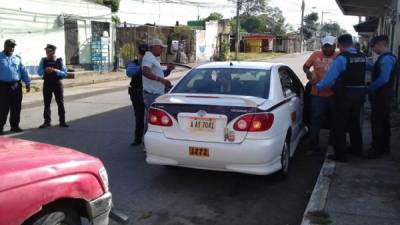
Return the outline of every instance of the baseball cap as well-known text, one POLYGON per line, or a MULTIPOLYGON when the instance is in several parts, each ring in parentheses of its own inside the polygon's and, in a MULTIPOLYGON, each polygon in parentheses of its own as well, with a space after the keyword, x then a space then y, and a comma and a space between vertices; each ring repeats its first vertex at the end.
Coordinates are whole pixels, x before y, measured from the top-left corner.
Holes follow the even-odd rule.
POLYGON ((49 49, 55 51, 56 50, 56 46, 51 44, 47 44, 45 48, 44 47, 45 50, 49 49))
POLYGON ((331 45, 335 45, 336 41, 336 38, 333 36, 326 36, 322 38, 321 37, 321 41, 322 45, 328 44, 331 45))
POLYGON ((152 39, 149 43, 148 45, 151 47, 152 46, 160 46, 165 48, 168 46, 164 44, 163 43, 160 39, 152 39))
POLYGON ((14 39, 7 39, 4 43, 4 45, 8 45, 6 46, 10 45, 14 45, 15 47, 16 43, 14 39))

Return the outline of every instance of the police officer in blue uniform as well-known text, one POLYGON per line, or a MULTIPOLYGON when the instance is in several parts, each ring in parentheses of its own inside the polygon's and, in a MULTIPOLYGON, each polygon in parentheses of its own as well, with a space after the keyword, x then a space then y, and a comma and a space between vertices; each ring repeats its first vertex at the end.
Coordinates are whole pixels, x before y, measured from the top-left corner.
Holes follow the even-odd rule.
POLYGON ((142 143, 142 139, 144 130, 145 110, 145 106, 143 101, 142 72, 141 65, 143 56, 148 50, 148 44, 142 44, 138 46, 138 59, 127 65, 126 75, 131 78, 129 89, 129 93, 132 104, 134 109, 135 117, 135 136, 134 141, 130 144, 133 146, 139 145, 142 143))
POLYGON ((7 120, 8 113, 10 112, 10 120, 11 132, 22 132, 23 130, 19 127, 20 117, 22 98, 23 97, 21 80, 25 83, 27 92, 31 91, 30 90, 30 79, 28 73, 19 56, 13 54, 16 44, 15 40, 9 39, 4 42, 4 50, 0 54, 0 135, 4 134, 3 128, 7 120))
POLYGON ((48 44, 45 49, 47 57, 42 58, 39 65, 37 73, 44 79, 43 88, 44 110, 43 117, 44 115, 44 123, 38 128, 45 128, 51 126, 51 111, 50 107, 52 99, 53 93, 58 107, 59 125, 66 128, 70 126, 66 123, 65 116, 64 100, 63 91, 63 85, 61 80, 67 76, 67 69, 63 63, 62 58, 57 58, 55 54, 56 50, 56 46, 48 44))
POLYGON ((324 79, 317 83, 316 87, 319 92, 327 87, 332 87, 334 92, 333 101, 333 107, 332 118, 335 154, 329 156, 330 159, 341 162, 347 162, 346 151, 347 150, 356 155, 362 155, 362 134, 360 124, 360 118, 361 108, 365 100, 366 89, 365 88, 365 75, 367 67, 365 55, 353 47, 353 40, 351 35, 347 34, 338 37, 338 46, 341 52, 333 62, 324 79), (351 144, 350 148, 346 148, 346 132, 349 131, 351 144))
POLYGON ((380 56, 375 63, 372 72, 372 81, 368 88, 369 95, 369 99, 371 103, 371 114, 372 136, 372 147, 369 152, 368 158, 377 158, 384 154, 390 154, 390 138, 391 134, 390 127, 390 121, 391 101, 394 94, 394 85, 395 77, 398 73, 396 65, 397 59, 388 49, 388 44, 389 40, 387 36, 382 36, 373 37, 371 44, 371 46, 374 52, 380 56))

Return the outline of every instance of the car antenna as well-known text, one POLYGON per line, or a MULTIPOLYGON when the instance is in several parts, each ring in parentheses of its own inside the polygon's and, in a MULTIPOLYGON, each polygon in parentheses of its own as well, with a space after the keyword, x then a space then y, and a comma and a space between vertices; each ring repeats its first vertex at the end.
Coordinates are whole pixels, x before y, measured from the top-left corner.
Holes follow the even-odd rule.
POLYGON ((233 64, 234 63, 230 62, 230 66, 233 66, 233 64))

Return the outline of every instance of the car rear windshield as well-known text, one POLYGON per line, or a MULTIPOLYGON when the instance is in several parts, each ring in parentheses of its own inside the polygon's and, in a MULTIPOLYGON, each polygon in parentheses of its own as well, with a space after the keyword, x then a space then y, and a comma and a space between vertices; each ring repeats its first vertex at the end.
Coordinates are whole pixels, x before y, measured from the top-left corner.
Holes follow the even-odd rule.
POLYGON ((173 90, 172 93, 188 93, 211 94, 217 94, 238 95, 259 97, 267 99, 269 94, 270 78, 271 70, 255 69, 240 69, 218 68, 204 68, 202 69, 194 69, 179 82, 173 90))

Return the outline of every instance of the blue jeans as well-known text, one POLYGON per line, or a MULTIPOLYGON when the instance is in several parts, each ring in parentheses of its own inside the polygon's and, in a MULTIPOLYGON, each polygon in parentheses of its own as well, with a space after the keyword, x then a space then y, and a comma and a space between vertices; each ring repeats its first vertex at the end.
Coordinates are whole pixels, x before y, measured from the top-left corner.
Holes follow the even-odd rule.
POLYGON ((147 132, 148 125, 147 122, 147 116, 148 110, 155 101, 155 99, 162 95, 160 94, 152 94, 145 92, 143 92, 143 99, 145 107, 145 119, 144 128, 144 132, 147 132))
POLYGON ((311 123, 309 140, 311 145, 317 148, 319 141, 320 130, 325 120, 331 121, 331 118, 328 118, 330 112, 332 108, 332 99, 331 97, 327 97, 317 96, 312 95, 312 103, 311 109, 312 107, 311 123))

